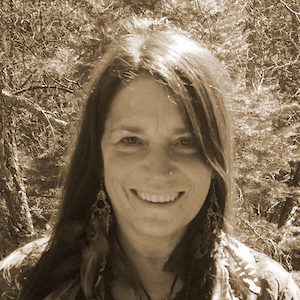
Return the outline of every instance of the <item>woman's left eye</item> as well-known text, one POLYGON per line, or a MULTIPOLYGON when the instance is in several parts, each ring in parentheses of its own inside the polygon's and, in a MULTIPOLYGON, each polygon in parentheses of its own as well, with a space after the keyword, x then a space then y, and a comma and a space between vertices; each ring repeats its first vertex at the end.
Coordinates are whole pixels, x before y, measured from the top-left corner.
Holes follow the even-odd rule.
POLYGON ((191 137, 182 137, 180 138, 175 141, 175 145, 181 146, 184 147, 193 147, 194 149, 195 145, 195 142, 193 138, 191 137))
POLYGON ((179 152, 186 154, 194 154, 198 151, 197 150, 196 144, 194 138, 190 137, 180 137, 182 138, 178 138, 173 144, 174 149, 179 152))

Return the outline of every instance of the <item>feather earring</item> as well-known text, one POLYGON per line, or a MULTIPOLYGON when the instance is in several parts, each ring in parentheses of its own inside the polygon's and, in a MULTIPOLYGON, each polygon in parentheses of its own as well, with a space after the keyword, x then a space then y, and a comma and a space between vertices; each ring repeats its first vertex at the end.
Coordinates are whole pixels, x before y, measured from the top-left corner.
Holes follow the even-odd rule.
POLYGON ((251 263, 243 258, 243 257, 237 255, 233 247, 229 245, 227 245, 223 248, 228 252, 229 262, 228 267, 230 274, 234 280, 236 284, 240 283, 239 286, 241 290, 243 286, 247 287, 251 292, 257 295, 259 295, 261 291, 260 283, 255 270, 251 263))
MULTIPOLYGON (((207 209, 205 223, 203 227, 203 232, 199 234, 196 238, 196 242, 197 248, 194 256, 198 259, 202 258, 214 247, 214 243, 218 240, 221 229, 221 224, 223 217, 218 201, 216 189, 216 180, 212 180, 209 195, 209 205, 207 209)), ((213 255, 213 253, 210 254, 213 255)))
POLYGON ((209 225, 213 233, 216 237, 220 234, 220 231, 222 227, 223 214, 221 211, 217 194, 216 185, 216 180, 212 180, 212 191, 210 199, 210 205, 207 211, 207 216, 209 223, 209 225))
POLYGON ((111 209, 106 200, 106 194, 102 184, 101 189, 97 195, 97 199, 91 208, 91 220, 87 230, 88 245, 83 252, 81 269, 80 273, 82 290, 87 300, 93 298, 93 292, 99 287, 103 272, 106 265, 106 260, 109 250, 108 236, 111 217, 111 209))
POLYGON ((261 291, 260 281, 256 273, 255 266, 255 260, 252 254, 248 250, 245 246, 240 243, 232 238, 226 237, 226 233, 222 232, 222 240, 221 245, 223 249, 223 252, 226 257, 227 265, 232 284, 242 295, 248 299, 256 299, 257 295, 259 295, 261 291))
POLYGON ((231 294, 231 288, 229 282, 229 273, 226 266, 226 262, 222 259, 218 259, 216 263, 216 278, 212 294, 212 300, 227 300, 232 299, 231 294))

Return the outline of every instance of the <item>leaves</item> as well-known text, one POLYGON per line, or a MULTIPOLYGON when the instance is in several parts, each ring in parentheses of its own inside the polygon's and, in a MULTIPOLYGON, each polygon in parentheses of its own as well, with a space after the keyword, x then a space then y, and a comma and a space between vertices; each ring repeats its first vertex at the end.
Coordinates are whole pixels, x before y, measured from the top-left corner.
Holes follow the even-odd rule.
POLYGON ((300 43, 299 36, 300 24, 299 20, 300 12, 300 6, 297 1, 289 0, 285 1, 281 0, 274 2, 269 0, 251 1, 247 1, 247 7, 248 17, 245 29, 248 33, 247 41, 249 45, 248 52, 248 61, 247 65, 249 77, 247 79, 249 84, 254 84, 260 81, 268 85, 272 85, 283 93, 288 93, 291 98, 297 98, 299 91, 299 74, 298 70, 300 65, 299 58, 300 43))
POLYGON ((259 239, 263 249, 274 249, 280 235, 275 231, 280 212, 286 198, 294 195, 289 183, 293 175, 294 165, 299 159, 300 128, 299 81, 299 25, 297 19, 300 8, 297 1, 251 0, 247 1, 219 0, 210 1, 186 0, 135 1, 129 0, 88 0, 18 1, 2 0, 1 12, 2 43, 0 47, 0 75, 3 85, 1 94, 6 100, 5 113, 12 115, 15 121, 19 162, 25 178, 31 209, 39 222, 39 217, 50 218, 54 203, 59 204, 60 184, 59 175, 66 161, 66 149, 72 137, 76 135, 76 124, 85 96, 84 88, 89 80, 90 73, 95 61, 102 55, 107 44, 119 34, 119 20, 134 15, 166 18, 188 32, 190 36, 203 42, 220 58, 237 87, 237 93, 231 97, 231 105, 234 115, 235 139, 235 175, 240 197, 237 206, 236 230, 248 244, 254 245, 258 238, 254 232, 241 218, 250 224, 258 233, 269 241, 267 246, 259 239), (247 235, 239 230, 240 225, 247 235))

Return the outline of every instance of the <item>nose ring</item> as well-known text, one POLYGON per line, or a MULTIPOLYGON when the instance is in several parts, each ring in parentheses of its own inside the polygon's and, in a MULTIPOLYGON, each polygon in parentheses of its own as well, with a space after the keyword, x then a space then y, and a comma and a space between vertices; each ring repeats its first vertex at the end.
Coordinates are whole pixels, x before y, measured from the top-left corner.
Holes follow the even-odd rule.
POLYGON ((175 173, 171 170, 169 170, 168 175, 171 176, 175 173))

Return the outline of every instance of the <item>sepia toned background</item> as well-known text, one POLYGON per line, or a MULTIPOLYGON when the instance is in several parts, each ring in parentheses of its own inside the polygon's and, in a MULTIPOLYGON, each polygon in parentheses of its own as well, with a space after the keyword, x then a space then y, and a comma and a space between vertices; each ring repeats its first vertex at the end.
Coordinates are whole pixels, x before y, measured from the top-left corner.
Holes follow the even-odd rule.
POLYGON ((83 106, 90 73, 95 61, 102 55, 107 44, 118 35, 121 19, 134 15, 150 17, 164 17, 207 45, 222 62, 233 82, 233 91, 229 98, 233 117, 235 190, 233 195, 234 211, 230 216, 231 232, 250 247, 266 253, 281 263, 291 272, 300 286, 300 162, 300 3, 295 0, 156 0, 141 1, 135 0, 38 0, 0 0, 0 255, 0 259, 25 243, 44 235, 47 230, 51 230, 57 214, 64 173, 81 110, 83 106))

